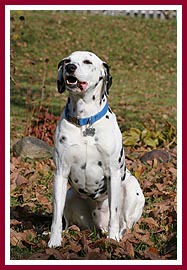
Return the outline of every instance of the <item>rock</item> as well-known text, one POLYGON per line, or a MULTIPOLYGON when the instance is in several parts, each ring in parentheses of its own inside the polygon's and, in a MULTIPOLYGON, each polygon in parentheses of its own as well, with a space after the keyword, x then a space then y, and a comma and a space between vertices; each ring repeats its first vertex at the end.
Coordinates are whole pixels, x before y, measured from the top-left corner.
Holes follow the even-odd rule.
POLYGON ((153 150, 151 151, 146 153, 140 158, 141 162, 146 163, 147 161, 151 161, 155 159, 160 163, 165 163, 171 160, 171 157, 169 153, 163 150, 153 150))
POLYGON ((21 139, 16 143, 14 144, 12 148, 14 156, 20 156, 25 158, 36 159, 40 159, 51 158, 52 156, 52 148, 45 142, 41 140, 34 137, 25 137, 21 139))

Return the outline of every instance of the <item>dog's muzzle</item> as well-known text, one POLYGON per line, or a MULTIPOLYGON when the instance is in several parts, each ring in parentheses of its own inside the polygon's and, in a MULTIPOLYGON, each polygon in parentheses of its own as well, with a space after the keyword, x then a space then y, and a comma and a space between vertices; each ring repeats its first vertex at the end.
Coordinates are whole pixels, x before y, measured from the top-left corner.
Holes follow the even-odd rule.
POLYGON ((76 77, 71 75, 67 75, 65 78, 65 82, 68 89, 72 90, 73 89, 78 88, 82 91, 85 91, 88 85, 88 83, 87 82, 83 82, 79 81, 76 77))
POLYGON ((65 66, 65 82, 68 89, 71 90, 78 88, 79 89, 82 91, 86 90, 86 89, 88 85, 88 83, 86 82, 79 81, 74 74, 77 68, 76 64, 70 63, 65 66))

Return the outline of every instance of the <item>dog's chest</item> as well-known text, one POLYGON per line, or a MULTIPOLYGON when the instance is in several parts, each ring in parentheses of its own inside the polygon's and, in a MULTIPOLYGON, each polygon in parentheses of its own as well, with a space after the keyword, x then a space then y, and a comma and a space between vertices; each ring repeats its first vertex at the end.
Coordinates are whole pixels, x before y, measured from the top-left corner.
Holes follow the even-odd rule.
POLYGON ((86 138, 82 145, 74 145, 69 149, 71 157, 72 162, 71 164, 69 177, 69 181, 72 187, 78 192, 79 192, 82 197, 89 197, 93 199, 97 199, 106 195, 107 189, 107 178, 106 176, 107 172, 106 165, 106 161, 103 153, 99 151, 98 145, 91 143, 92 139, 86 138))

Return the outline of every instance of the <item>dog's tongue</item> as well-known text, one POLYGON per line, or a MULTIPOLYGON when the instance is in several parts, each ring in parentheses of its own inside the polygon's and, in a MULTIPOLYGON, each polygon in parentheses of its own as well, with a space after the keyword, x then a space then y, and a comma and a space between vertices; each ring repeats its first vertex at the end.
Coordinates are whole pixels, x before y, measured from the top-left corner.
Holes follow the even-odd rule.
POLYGON ((80 86, 81 86, 81 90, 84 91, 86 88, 88 84, 87 82, 79 82, 80 86))

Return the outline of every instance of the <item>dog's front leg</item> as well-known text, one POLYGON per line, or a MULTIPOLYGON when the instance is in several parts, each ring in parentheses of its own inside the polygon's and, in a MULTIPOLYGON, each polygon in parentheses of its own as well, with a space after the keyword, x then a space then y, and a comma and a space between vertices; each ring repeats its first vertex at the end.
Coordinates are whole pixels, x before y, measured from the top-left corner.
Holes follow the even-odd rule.
POLYGON ((121 204, 121 176, 120 171, 114 172, 116 173, 113 172, 109 178, 108 181, 108 189, 109 209, 109 214, 110 212, 109 221, 109 237, 118 241, 120 240, 119 231, 120 218, 121 204))
POLYGON ((55 173, 54 177, 53 198, 53 219, 51 229, 51 236, 49 241, 48 244, 49 247, 54 247, 61 246, 62 236, 61 238, 62 228, 62 217, 64 209, 65 202, 67 190, 67 178, 63 176, 62 171, 57 169, 55 173))

